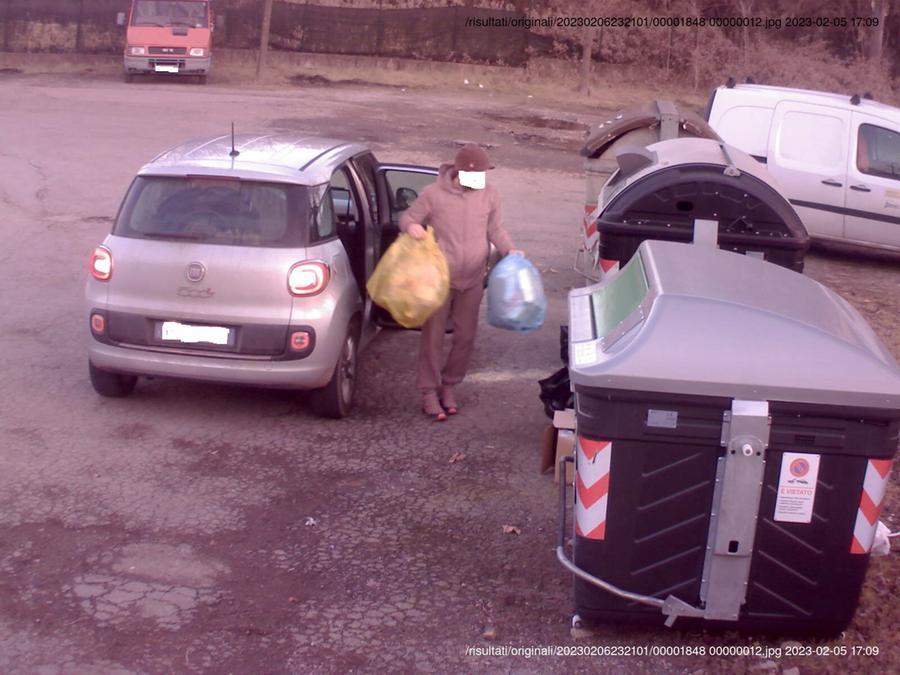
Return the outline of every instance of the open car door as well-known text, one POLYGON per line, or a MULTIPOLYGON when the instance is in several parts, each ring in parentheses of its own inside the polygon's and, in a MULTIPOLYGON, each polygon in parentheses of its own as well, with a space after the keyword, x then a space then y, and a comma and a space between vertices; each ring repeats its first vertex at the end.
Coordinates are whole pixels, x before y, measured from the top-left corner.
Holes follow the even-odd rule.
MULTIPOLYGON (((399 222, 402 213, 413 203, 424 188, 436 180, 438 173, 438 168, 401 164, 379 164, 377 172, 377 179, 380 204, 384 204, 387 208, 380 208, 381 220, 381 239, 377 254, 378 259, 396 239, 400 233, 399 222)), ((377 320, 381 326, 400 328, 386 310, 378 307, 377 320)))
POLYGON ((381 238, 381 245, 378 257, 384 252, 397 237, 399 233, 399 221, 402 214, 416 199, 423 189, 436 180, 438 173, 437 168, 400 164, 381 164, 378 168, 379 191, 386 196, 387 209, 382 209, 381 238))

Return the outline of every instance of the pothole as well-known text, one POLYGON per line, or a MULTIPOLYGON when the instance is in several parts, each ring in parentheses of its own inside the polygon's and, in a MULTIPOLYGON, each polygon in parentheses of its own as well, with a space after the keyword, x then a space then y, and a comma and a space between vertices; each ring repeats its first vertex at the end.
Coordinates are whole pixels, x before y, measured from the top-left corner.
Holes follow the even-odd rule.
POLYGON ((150 621, 163 629, 177 630, 189 622, 198 606, 214 602, 218 596, 215 586, 216 579, 228 571, 228 567, 217 561, 201 557, 188 545, 148 544, 127 545, 113 552, 98 556, 94 572, 79 575, 62 590, 74 597, 84 611, 101 625, 118 625, 131 622, 150 621))

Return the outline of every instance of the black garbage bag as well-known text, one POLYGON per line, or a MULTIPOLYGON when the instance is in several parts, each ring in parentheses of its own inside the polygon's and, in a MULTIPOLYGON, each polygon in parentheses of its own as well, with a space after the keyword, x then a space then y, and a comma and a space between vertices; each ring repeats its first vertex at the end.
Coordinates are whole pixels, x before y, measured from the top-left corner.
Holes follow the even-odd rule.
POLYGON ((539 397, 544 406, 545 413, 552 421, 555 411, 574 407, 574 394, 570 390, 570 381, 568 367, 562 367, 548 377, 538 381, 540 388, 539 397))
POLYGON ((569 361, 568 347, 569 337, 569 325, 560 325, 560 357, 563 363, 568 367, 569 361))

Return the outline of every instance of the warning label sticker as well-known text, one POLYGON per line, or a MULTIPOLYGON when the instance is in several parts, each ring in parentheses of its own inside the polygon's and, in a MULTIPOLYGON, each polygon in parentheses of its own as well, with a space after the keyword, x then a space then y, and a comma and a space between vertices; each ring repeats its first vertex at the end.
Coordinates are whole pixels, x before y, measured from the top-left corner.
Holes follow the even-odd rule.
POLYGON ((593 340, 586 342, 576 342, 572 344, 572 359, 575 366, 581 366, 595 364, 598 360, 598 340, 593 340))
POLYGON ((820 455, 816 454, 785 452, 783 456, 779 480, 777 498, 775 507, 774 520, 778 521, 800 523, 810 523, 812 519, 813 508, 816 492, 820 455))

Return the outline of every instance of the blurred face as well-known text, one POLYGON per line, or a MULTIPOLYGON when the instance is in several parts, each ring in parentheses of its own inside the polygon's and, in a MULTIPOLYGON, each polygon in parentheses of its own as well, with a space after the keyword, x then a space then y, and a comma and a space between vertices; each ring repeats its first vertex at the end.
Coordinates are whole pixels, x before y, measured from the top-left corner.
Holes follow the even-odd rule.
POLYGON ((466 171, 460 170, 458 173, 458 181, 461 186, 472 189, 484 189, 486 184, 486 171, 466 171))

